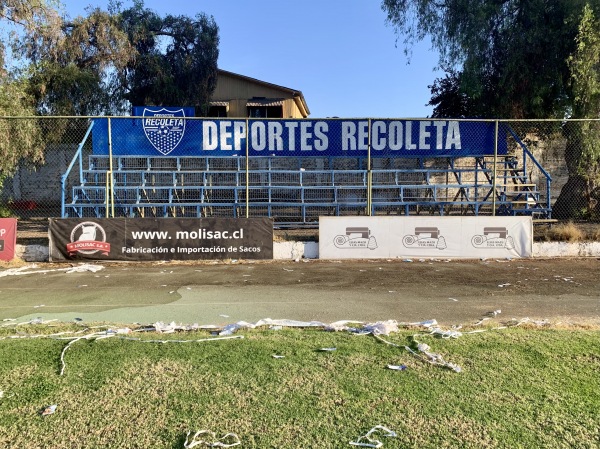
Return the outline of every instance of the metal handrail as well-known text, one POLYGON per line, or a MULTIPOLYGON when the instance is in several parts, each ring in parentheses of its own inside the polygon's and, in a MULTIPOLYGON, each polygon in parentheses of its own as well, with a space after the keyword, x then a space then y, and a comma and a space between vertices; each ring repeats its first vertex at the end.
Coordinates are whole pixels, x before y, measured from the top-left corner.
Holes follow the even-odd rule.
MULTIPOLYGON (((551 186, 552 178, 550 174, 545 170, 534 156, 528 149, 527 147, 513 130, 510 126, 507 126, 509 132, 522 149, 525 155, 523 156, 528 155, 530 159, 534 164, 546 178, 547 181, 546 186, 546 202, 548 211, 548 218, 552 217, 551 216, 551 186)), ((525 160, 524 165, 525 167, 525 160)))
POLYGON ((80 184, 84 182, 83 171, 82 151, 85 143, 87 140, 94 124, 94 122, 90 120, 90 124, 81 142, 79 143, 78 148, 66 171, 61 177, 61 217, 64 218, 66 217, 66 207, 65 203, 66 197, 66 183, 69 175, 75 164, 78 159, 79 161, 79 172, 80 184))

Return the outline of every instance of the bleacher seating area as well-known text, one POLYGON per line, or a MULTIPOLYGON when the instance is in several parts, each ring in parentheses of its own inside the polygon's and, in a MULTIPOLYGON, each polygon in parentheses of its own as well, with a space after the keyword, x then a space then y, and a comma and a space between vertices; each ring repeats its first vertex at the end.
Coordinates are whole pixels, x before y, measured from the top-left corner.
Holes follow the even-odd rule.
POLYGON ((78 179, 64 196, 63 215, 73 217, 261 217, 273 217, 275 227, 318 226, 318 216, 371 215, 415 215, 419 214, 452 215, 530 215, 536 218, 550 218, 551 212, 548 196, 550 179, 544 176, 534 176, 527 170, 525 158, 516 156, 444 158, 374 158, 368 171, 368 158, 314 157, 158 157, 124 156, 112 157, 112 173, 109 156, 90 154, 78 179))

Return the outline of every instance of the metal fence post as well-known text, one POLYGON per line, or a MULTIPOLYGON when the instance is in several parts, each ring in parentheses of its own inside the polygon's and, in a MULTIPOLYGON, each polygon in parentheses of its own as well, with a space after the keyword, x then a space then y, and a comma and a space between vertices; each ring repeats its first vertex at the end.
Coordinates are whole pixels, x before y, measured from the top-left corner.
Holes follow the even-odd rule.
POLYGON ((250 120, 246 119, 246 163, 245 169, 246 175, 246 186, 245 184, 246 192, 246 208, 245 217, 249 219, 249 134, 250 136, 249 129, 249 121, 250 120))
POLYGON ((371 119, 368 119, 368 141, 367 152, 368 150, 367 159, 367 215, 372 217, 372 181, 371 158, 371 119))
POLYGON ((107 174, 108 191, 106 197, 107 195, 107 206, 106 213, 107 219, 109 216, 109 206, 110 208, 110 216, 114 219, 114 198, 113 165, 112 142, 112 136, 111 119, 112 118, 108 117, 108 132, 109 166, 109 171, 107 174))
POLYGON ((493 175, 492 182, 493 188, 492 211, 492 216, 496 216, 496 199, 497 191, 496 193, 497 183, 497 173, 498 151, 498 120, 495 120, 495 124, 494 147, 494 154, 493 175))

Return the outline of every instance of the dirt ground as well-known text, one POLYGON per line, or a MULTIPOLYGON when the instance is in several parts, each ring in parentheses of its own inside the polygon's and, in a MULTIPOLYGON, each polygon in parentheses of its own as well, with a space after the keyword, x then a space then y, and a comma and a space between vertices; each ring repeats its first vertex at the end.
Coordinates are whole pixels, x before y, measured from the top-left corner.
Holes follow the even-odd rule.
POLYGON ((89 321, 103 321, 123 323, 151 323, 156 321, 209 324, 223 324, 243 320, 251 322, 264 318, 330 322, 341 320, 375 321, 390 319, 406 322, 434 319, 443 324, 469 324, 477 321, 490 312, 500 310, 497 320, 529 318, 567 324, 600 325, 600 259, 590 258, 545 260, 533 259, 452 261, 423 259, 406 262, 401 260, 353 261, 302 261, 172 263, 103 263, 100 271, 66 272, 73 264, 42 264, 23 270, 29 274, 5 276, 6 267, 0 267, 0 318, 28 319, 38 317, 68 321, 77 317, 89 321))
MULTIPOLYGON (((401 260, 341 261, 307 260, 296 263, 290 261, 240 262, 102 263, 102 271, 66 273, 71 264, 41 264, 26 270, 29 274, 7 276, 2 273, 19 265, 0 263, 0 319, 41 317, 49 319, 71 320, 76 317, 90 321, 135 322, 174 321, 184 323, 218 324, 243 320, 252 322, 266 317, 329 322, 346 319, 365 321, 392 319, 408 322, 434 319, 447 324, 463 324, 477 321, 488 312, 501 310, 498 320, 529 318, 557 322, 600 325, 600 258, 581 259, 536 259, 451 261, 423 259, 405 263, 401 260)), ((17 242, 23 244, 47 244, 47 218, 19 220, 17 242)), ((318 229, 275 230, 275 240, 318 240, 318 229)), ((536 240, 549 240, 550 226, 536 227, 536 240)), ((589 236, 600 235, 598 225, 581 226, 589 236)))

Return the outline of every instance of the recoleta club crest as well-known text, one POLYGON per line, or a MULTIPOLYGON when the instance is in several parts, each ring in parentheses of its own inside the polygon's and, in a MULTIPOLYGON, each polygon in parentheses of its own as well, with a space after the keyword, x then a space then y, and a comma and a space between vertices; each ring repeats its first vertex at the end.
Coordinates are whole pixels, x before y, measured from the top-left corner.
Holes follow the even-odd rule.
POLYGON ((159 110, 152 110, 144 107, 143 114, 143 127, 145 135, 152 145, 163 155, 167 155, 173 151, 179 144, 184 136, 186 123, 184 109, 169 109, 163 108, 159 110))

